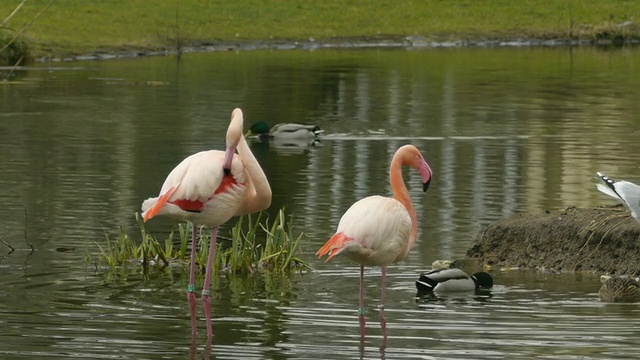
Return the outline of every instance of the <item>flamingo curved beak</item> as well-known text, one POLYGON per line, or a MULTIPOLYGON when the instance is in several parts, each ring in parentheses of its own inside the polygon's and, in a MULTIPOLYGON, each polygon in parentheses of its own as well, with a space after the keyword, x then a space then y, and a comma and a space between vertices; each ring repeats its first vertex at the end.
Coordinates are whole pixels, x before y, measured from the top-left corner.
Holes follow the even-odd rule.
POLYGON ((422 177, 423 183, 423 192, 427 191, 431 182, 432 175, 432 171, 430 167, 424 159, 422 159, 418 165, 418 169, 422 177))

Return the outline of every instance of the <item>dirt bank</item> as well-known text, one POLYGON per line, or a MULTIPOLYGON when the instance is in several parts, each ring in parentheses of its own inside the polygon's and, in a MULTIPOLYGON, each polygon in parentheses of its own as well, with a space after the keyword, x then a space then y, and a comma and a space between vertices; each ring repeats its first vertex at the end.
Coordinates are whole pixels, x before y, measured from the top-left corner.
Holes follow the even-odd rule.
POLYGON ((583 209, 571 207, 560 212, 539 214, 517 214, 510 218, 493 223, 480 231, 467 253, 467 257, 479 265, 490 265, 495 268, 514 267, 545 270, 557 272, 585 271, 599 273, 640 275, 640 224, 634 220, 623 206, 612 206, 599 208, 583 209))

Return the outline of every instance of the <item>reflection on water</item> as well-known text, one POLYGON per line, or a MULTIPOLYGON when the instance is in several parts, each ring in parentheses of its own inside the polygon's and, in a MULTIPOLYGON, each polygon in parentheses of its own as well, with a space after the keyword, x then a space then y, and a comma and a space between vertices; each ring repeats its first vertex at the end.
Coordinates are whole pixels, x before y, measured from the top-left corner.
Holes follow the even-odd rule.
MULTIPOLYGON (((538 212, 572 206, 591 206, 610 201, 595 191, 595 170, 629 180, 640 179, 635 162, 640 126, 637 96, 639 50, 631 48, 610 51, 583 49, 455 49, 404 52, 396 50, 249 52, 186 54, 179 63, 173 58, 77 63, 48 69, 45 63, 17 74, 24 84, 3 86, 0 95, 0 236, 17 250, 0 261, 0 357, 9 359, 60 356, 71 358, 200 358, 210 356, 217 358, 328 358, 397 358, 629 358, 640 350, 634 330, 640 325, 640 308, 636 305, 605 305, 597 302, 598 277, 493 272, 497 285, 489 294, 416 300, 413 280, 435 259, 460 258, 483 225, 519 212, 538 212), (318 271, 284 279, 263 275, 247 277, 222 276, 214 279, 212 305, 215 337, 211 349, 199 342, 192 350, 186 297, 187 273, 178 266, 148 275, 126 268, 106 275, 83 261, 89 253, 95 258, 106 235, 114 236, 121 224, 135 235, 133 215, 143 199, 156 192, 169 170, 190 153, 223 146, 230 110, 242 106, 247 122, 298 122, 320 125, 326 135, 314 146, 252 142, 252 148, 270 180, 274 195, 272 213, 284 205, 293 214, 297 228, 308 234, 302 254, 318 271), (378 318, 379 268, 366 272, 366 335, 361 338, 356 311, 358 300, 358 267, 343 260, 322 264, 311 255, 332 234, 342 213, 357 199, 376 193, 390 196, 387 169, 397 147, 409 142, 421 148, 435 175, 428 194, 418 192, 419 174, 404 172, 419 217, 420 239, 404 263, 389 267, 385 315, 390 336, 384 346, 378 318), (24 237, 37 248, 32 255, 24 237)), ((157 219, 148 225, 154 233, 168 232, 173 222, 157 219)))

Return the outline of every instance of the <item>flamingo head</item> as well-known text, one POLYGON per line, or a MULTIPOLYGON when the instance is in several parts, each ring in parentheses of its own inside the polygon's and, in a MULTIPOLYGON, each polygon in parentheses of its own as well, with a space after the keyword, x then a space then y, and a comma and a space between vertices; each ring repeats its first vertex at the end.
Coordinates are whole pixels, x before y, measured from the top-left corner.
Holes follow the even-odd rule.
POLYGON ((224 159, 223 164, 223 168, 225 175, 229 175, 231 172, 231 166, 234 154, 237 147, 243 135, 243 114, 241 108, 237 108, 233 110, 231 116, 231 120, 227 131, 226 138, 226 147, 224 159))
POLYGON ((423 187, 423 192, 426 192, 428 189, 431 181, 432 175, 432 171, 430 167, 420 152, 415 146, 411 145, 406 145, 401 148, 403 155, 403 163, 408 166, 409 166, 418 170, 422 177, 423 187))

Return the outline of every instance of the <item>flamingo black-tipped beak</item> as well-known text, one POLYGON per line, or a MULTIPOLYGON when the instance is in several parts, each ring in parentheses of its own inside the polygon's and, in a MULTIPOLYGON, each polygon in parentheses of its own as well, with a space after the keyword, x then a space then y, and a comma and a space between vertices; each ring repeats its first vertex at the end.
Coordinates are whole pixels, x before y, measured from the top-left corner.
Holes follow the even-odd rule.
POLYGON ((224 167, 223 166, 224 175, 227 176, 231 175, 231 169, 224 167))
POLYGON ((428 189, 431 182, 431 180, 430 178, 427 182, 423 183, 423 192, 426 192, 428 189))

